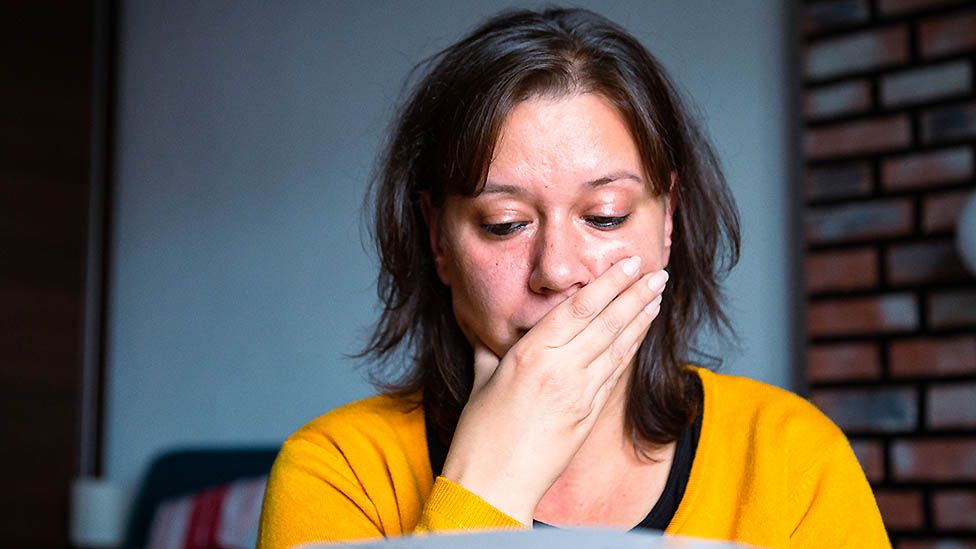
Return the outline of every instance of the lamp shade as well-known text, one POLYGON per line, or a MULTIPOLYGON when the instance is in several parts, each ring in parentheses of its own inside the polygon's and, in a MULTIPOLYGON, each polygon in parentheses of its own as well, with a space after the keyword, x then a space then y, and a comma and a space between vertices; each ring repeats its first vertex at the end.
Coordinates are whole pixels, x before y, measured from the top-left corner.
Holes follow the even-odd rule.
POLYGON ((94 547, 105 548, 122 546, 124 532, 124 506, 122 490, 119 486, 106 480, 87 477, 75 479, 72 485, 71 496, 71 509, 70 538, 72 545, 82 547, 94 547))
POLYGON ((960 257, 970 273, 976 276, 976 192, 973 192, 969 197, 958 217, 956 233, 957 239, 957 247, 960 257))

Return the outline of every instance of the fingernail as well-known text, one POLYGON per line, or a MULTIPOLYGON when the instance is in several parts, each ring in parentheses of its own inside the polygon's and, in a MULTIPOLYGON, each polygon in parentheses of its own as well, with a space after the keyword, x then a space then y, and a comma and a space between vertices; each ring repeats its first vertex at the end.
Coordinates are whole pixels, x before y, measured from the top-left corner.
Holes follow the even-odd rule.
POLYGON ((649 315, 653 315, 660 306, 663 296, 660 295, 656 298, 644 308, 645 313, 649 315))
POLYGON ((667 271, 662 270, 654 275, 648 279, 648 285, 650 289, 656 293, 661 292, 669 278, 669 275, 667 271))
POLYGON ((623 270, 626 275, 630 276, 634 276, 638 272, 641 261, 641 258, 638 256, 634 256, 625 260, 623 266, 623 270))

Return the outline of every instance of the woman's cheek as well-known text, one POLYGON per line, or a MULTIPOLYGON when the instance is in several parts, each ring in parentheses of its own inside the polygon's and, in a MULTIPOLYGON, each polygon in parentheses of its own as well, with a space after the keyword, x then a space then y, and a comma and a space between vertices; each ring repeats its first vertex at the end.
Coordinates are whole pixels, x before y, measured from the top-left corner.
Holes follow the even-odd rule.
POLYGON ((513 332, 508 320, 518 311, 524 297, 523 287, 528 287, 522 272, 524 263, 515 256, 499 256, 488 251, 470 249, 464 260, 458 267, 459 279, 452 287, 455 315, 469 339, 472 333, 480 338, 495 351, 510 346, 513 332))
MULTIPOLYGON (((589 260, 594 278, 601 276, 616 263, 630 257, 641 254, 638 246, 628 240, 619 239, 602 239, 598 242, 591 243, 588 247, 591 251, 589 260)), ((646 268, 646 264, 643 261, 641 266, 646 268)))
POLYGON ((608 232, 598 236, 588 247, 593 250, 593 262, 599 265, 597 276, 602 274, 616 263, 632 256, 641 256, 641 272, 646 273, 658 271, 664 268, 663 254, 664 242, 663 236, 656 226, 643 222, 639 223, 635 222, 617 231, 608 232))
POLYGON ((489 261, 471 270, 472 276, 472 290, 479 302, 483 304, 483 313, 489 317, 507 317, 512 311, 518 307, 520 298, 525 292, 520 290, 525 286, 524 278, 521 274, 520 262, 514 261, 510 258, 502 258, 489 261))

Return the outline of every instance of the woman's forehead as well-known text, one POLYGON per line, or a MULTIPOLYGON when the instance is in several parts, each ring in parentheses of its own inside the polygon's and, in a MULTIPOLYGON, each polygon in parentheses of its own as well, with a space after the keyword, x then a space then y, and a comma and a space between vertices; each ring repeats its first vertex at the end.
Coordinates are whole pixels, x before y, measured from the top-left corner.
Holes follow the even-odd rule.
POLYGON ((514 185, 599 182, 611 176, 629 173, 638 176, 643 172, 637 147, 621 114, 603 97, 591 94, 554 98, 539 98, 526 100, 516 105, 504 120, 488 171, 487 181, 502 185, 514 185))

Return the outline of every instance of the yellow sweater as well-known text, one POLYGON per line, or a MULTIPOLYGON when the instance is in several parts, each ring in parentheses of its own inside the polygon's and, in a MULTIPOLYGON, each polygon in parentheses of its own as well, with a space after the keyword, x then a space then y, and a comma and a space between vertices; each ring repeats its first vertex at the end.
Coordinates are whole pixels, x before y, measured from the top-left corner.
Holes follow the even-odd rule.
MULTIPOLYGON (((666 533, 736 541, 768 547, 890 547, 873 494, 843 433, 808 402, 791 393, 751 380, 697 369, 705 394, 701 435, 686 490, 666 533)), ((395 536, 412 532, 496 528, 521 528, 525 527, 475 495, 443 477, 433 478, 428 455, 422 409, 384 395, 343 406, 308 423, 285 442, 270 475, 263 505, 258 549, 278 549, 309 541, 346 540, 395 536)))

